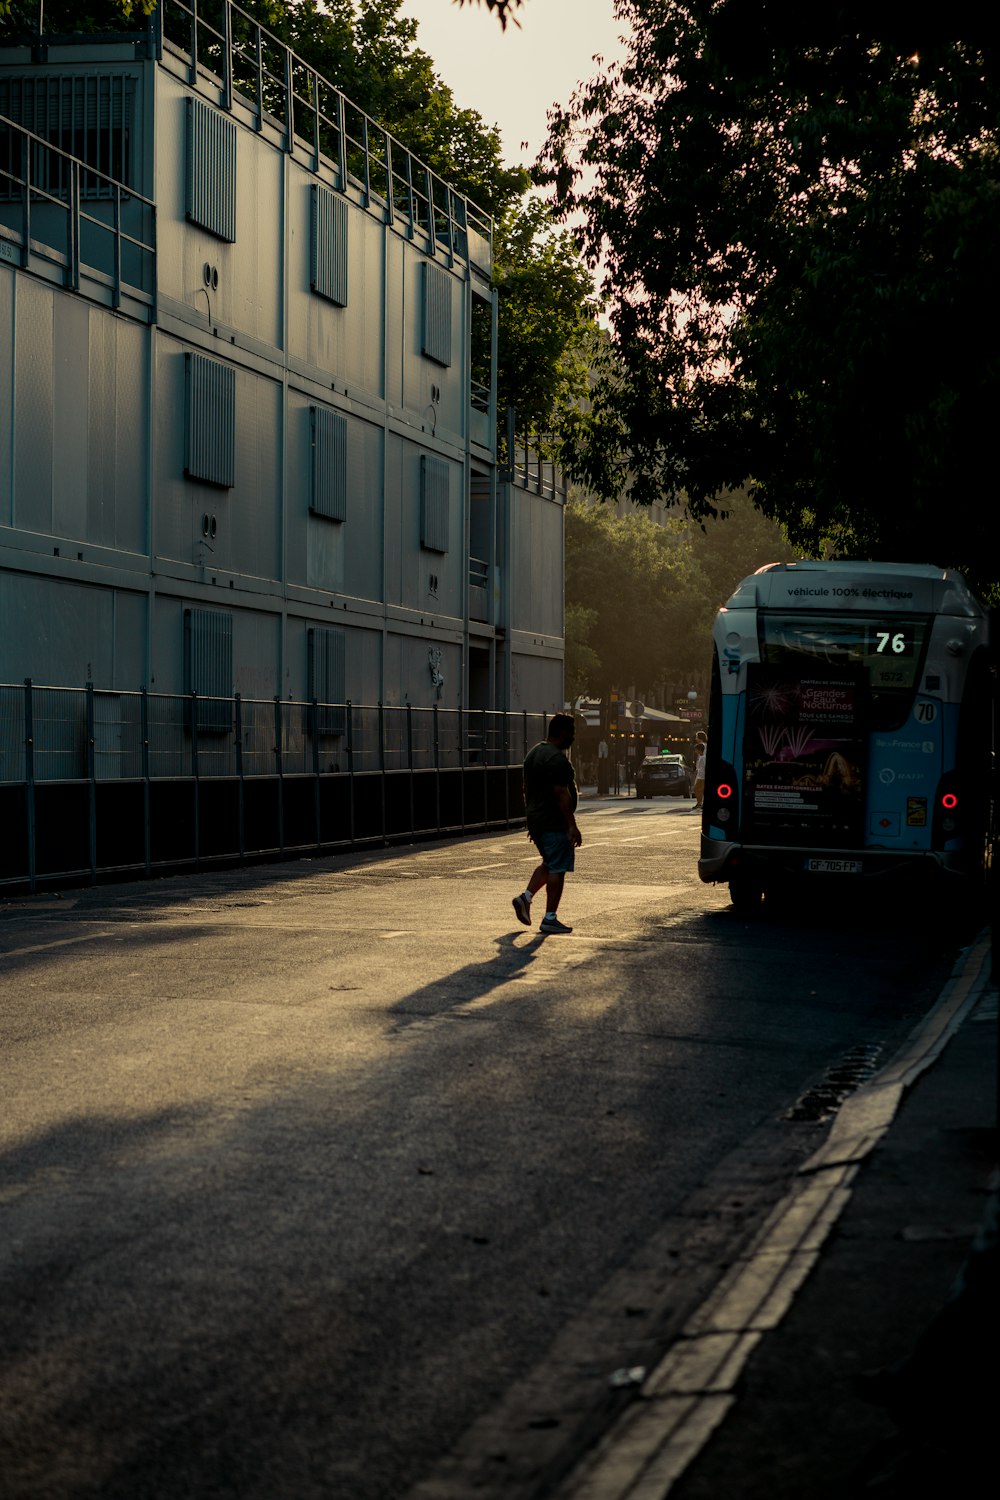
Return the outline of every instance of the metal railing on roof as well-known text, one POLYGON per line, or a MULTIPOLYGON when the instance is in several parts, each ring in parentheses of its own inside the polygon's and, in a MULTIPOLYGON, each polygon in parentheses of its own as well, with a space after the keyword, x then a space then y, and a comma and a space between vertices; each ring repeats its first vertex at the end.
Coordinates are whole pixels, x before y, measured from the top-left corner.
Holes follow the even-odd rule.
POLYGON ((53 270, 67 287, 119 309, 125 296, 150 308, 154 304, 156 280, 156 225, 154 204, 138 193, 4 116, 0 116, 0 260, 25 268, 53 270))
POLYGON ((230 110, 236 98, 253 113, 258 131, 267 124, 278 131, 289 154, 304 146, 313 172, 330 175, 341 192, 353 186, 366 207, 382 214, 388 223, 400 221, 411 238, 421 238, 429 251, 444 247, 451 260, 470 261, 489 271, 493 227, 490 217, 458 193, 294 51, 230 0, 160 0, 153 17, 160 49, 187 62, 189 83, 196 87, 207 74, 218 84, 221 105, 230 110))

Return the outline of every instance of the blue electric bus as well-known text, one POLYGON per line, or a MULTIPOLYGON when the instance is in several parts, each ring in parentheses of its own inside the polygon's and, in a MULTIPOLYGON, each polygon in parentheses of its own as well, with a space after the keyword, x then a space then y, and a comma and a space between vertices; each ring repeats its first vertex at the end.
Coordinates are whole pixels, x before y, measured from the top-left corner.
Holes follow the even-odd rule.
POLYGON ((754 909, 768 893, 794 882, 797 889, 924 871, 982 877, 989 859, 992 825, 993 692, 987 614, 959 573, 930 566, 843 561, 804 561, 766 566, 742 581, 716 618, 699 873, 705 882, 727 882, 736 908, 754 909))

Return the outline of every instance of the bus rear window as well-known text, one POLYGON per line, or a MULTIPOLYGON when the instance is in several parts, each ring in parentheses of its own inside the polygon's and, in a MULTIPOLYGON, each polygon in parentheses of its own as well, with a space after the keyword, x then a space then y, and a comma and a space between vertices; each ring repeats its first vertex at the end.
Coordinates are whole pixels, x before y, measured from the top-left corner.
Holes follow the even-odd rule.
POLYGON ((771 664, 801 664, 803 659, 864 669, 875 706, 881 701, 890 718, 895 717, 886 698, 896 694, 912 694, 918 680, 930 623, 927 617, 894 615, 861 617, 844 615, 830 616, 761 612, 759 618, 761 661, 771 664))

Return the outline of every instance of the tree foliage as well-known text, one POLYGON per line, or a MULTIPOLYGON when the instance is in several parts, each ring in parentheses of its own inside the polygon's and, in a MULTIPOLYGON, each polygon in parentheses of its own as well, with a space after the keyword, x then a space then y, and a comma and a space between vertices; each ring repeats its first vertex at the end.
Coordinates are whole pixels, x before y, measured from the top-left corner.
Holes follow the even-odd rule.
POLYGON ((1000 222, 1000 35, 990 6, 904 7, 881 0, 843 0, 824 6, 732 0, 617 0, 633 38, 628 58, 553 113, 543 172, 563 210, 580 220, 587 258, 605 263, 603 290, 614 332, 612 353, 596 376, 591 419, 566 435, 571 470, 600 494, 683 500, 693 515, 710 514, 718 497, 742 483, 803 549, 957 565, 987 592, 998 578, 993 532, 994 465, 986 440, 997 403, 1000 355, 984 321, 1000 222))
POLYGON ((709 667, 711 623, 740 580, 768 562, 791 561, 798 555, 779 525, 763 516, 744 492, 729 496, 726 510, 699 523, 677 519, 662 527, 641 511, 619 515, 606 506, 590 504, 573 491, 566 509, 565 582, 566 694, 569 699, 587 691, 604 698, 611 687, 652 694, 664 683, 692 680, 709 667))
POLYGON ((417 45, 418 23, 400 14, 401 0, 243 0, 243 7, 381 126, 386 128, 432 170, 491 215, 499 216, 524 194, 529 180, 524 169, 504 165, 499 130, 487 124, 477 111, 459 108, 450 89, 438 78, 432 58, 417 45))
POLYGON ((663 528, 641 512, 620 517, 605 506, 589 504, 572 494, 565 509, 566 547, 565 583, 567 647, 571 668, 581 664, 585 689, 607 700, 610 688, 634 685, 640 692, 652 692, 666 676, 684 676, 703 667, 708 651, 708 634, 715 607, 706 596, 704 578, 684 540, 681 527, 663 528), (581 643, 573 634, 583 624, 586 632, 581 643), (581 644, 591 654, 581 659, 581 644))
POLYGON ((739 581, 768 563, 793 561, 802 556, 801 550, 790 543, 782 527, 762 514, 744 490, 729 494, 717 514, 685 528, 686 542, 704 581, 705 593, 713 612, 726 603, 739 581))
POLYGON ((564 695, 569 702, 589 692, 600 693, 605 680, 600 658, 596 649, 590 642, 598 622, 598 610, 568 603, 565 608, 564 634, 565 638, 564 671, 564 695))
POLYGON ((459 7, 476 4, 484 5, 497 16, 503 30, 509 22, 516 26, 520 25, 515 13, 523 6, 525 0, 457 0, 459 7))
POLYGON ((543 438, 559 431, 587 394, 591 356, 595 347, 597 306, 592 280, 570 235, 553 223, 551 211, 537 198, 527 197, 509 210, 496 226, 494 236, 494 281, 498 291, 498 409, 517 408, 519 429, 543 438))
POLYGON ((17 32, 34 33, 37 29, 41 11, 46 34, 70 34, 76 31, 93 32, 122 30, 141 21, 156 9, 157 0, 81 0, 45 0, 41 7, 38 0, 0 0, 0 20, 6 33, 17 32))

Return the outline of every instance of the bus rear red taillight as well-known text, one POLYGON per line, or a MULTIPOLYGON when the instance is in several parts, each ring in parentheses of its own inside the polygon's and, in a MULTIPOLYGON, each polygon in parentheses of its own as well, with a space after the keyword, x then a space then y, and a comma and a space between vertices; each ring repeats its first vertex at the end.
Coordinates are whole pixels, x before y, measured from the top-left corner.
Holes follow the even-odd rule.
POLYGON ((727 836, 734 837, 739 819, 739 809, 738 782, 735 769, 731 764, 722 762, 709 769, 715 773, 706 778, 705 817, 705 826, 716 825, 726 830, 727 836))
POLYGON ((948 842, 960 836, 961 824, 959 788, 957 772, 952 771, 944 775, 938 784, 934 807, 932 846, 940 849, 948 842))

